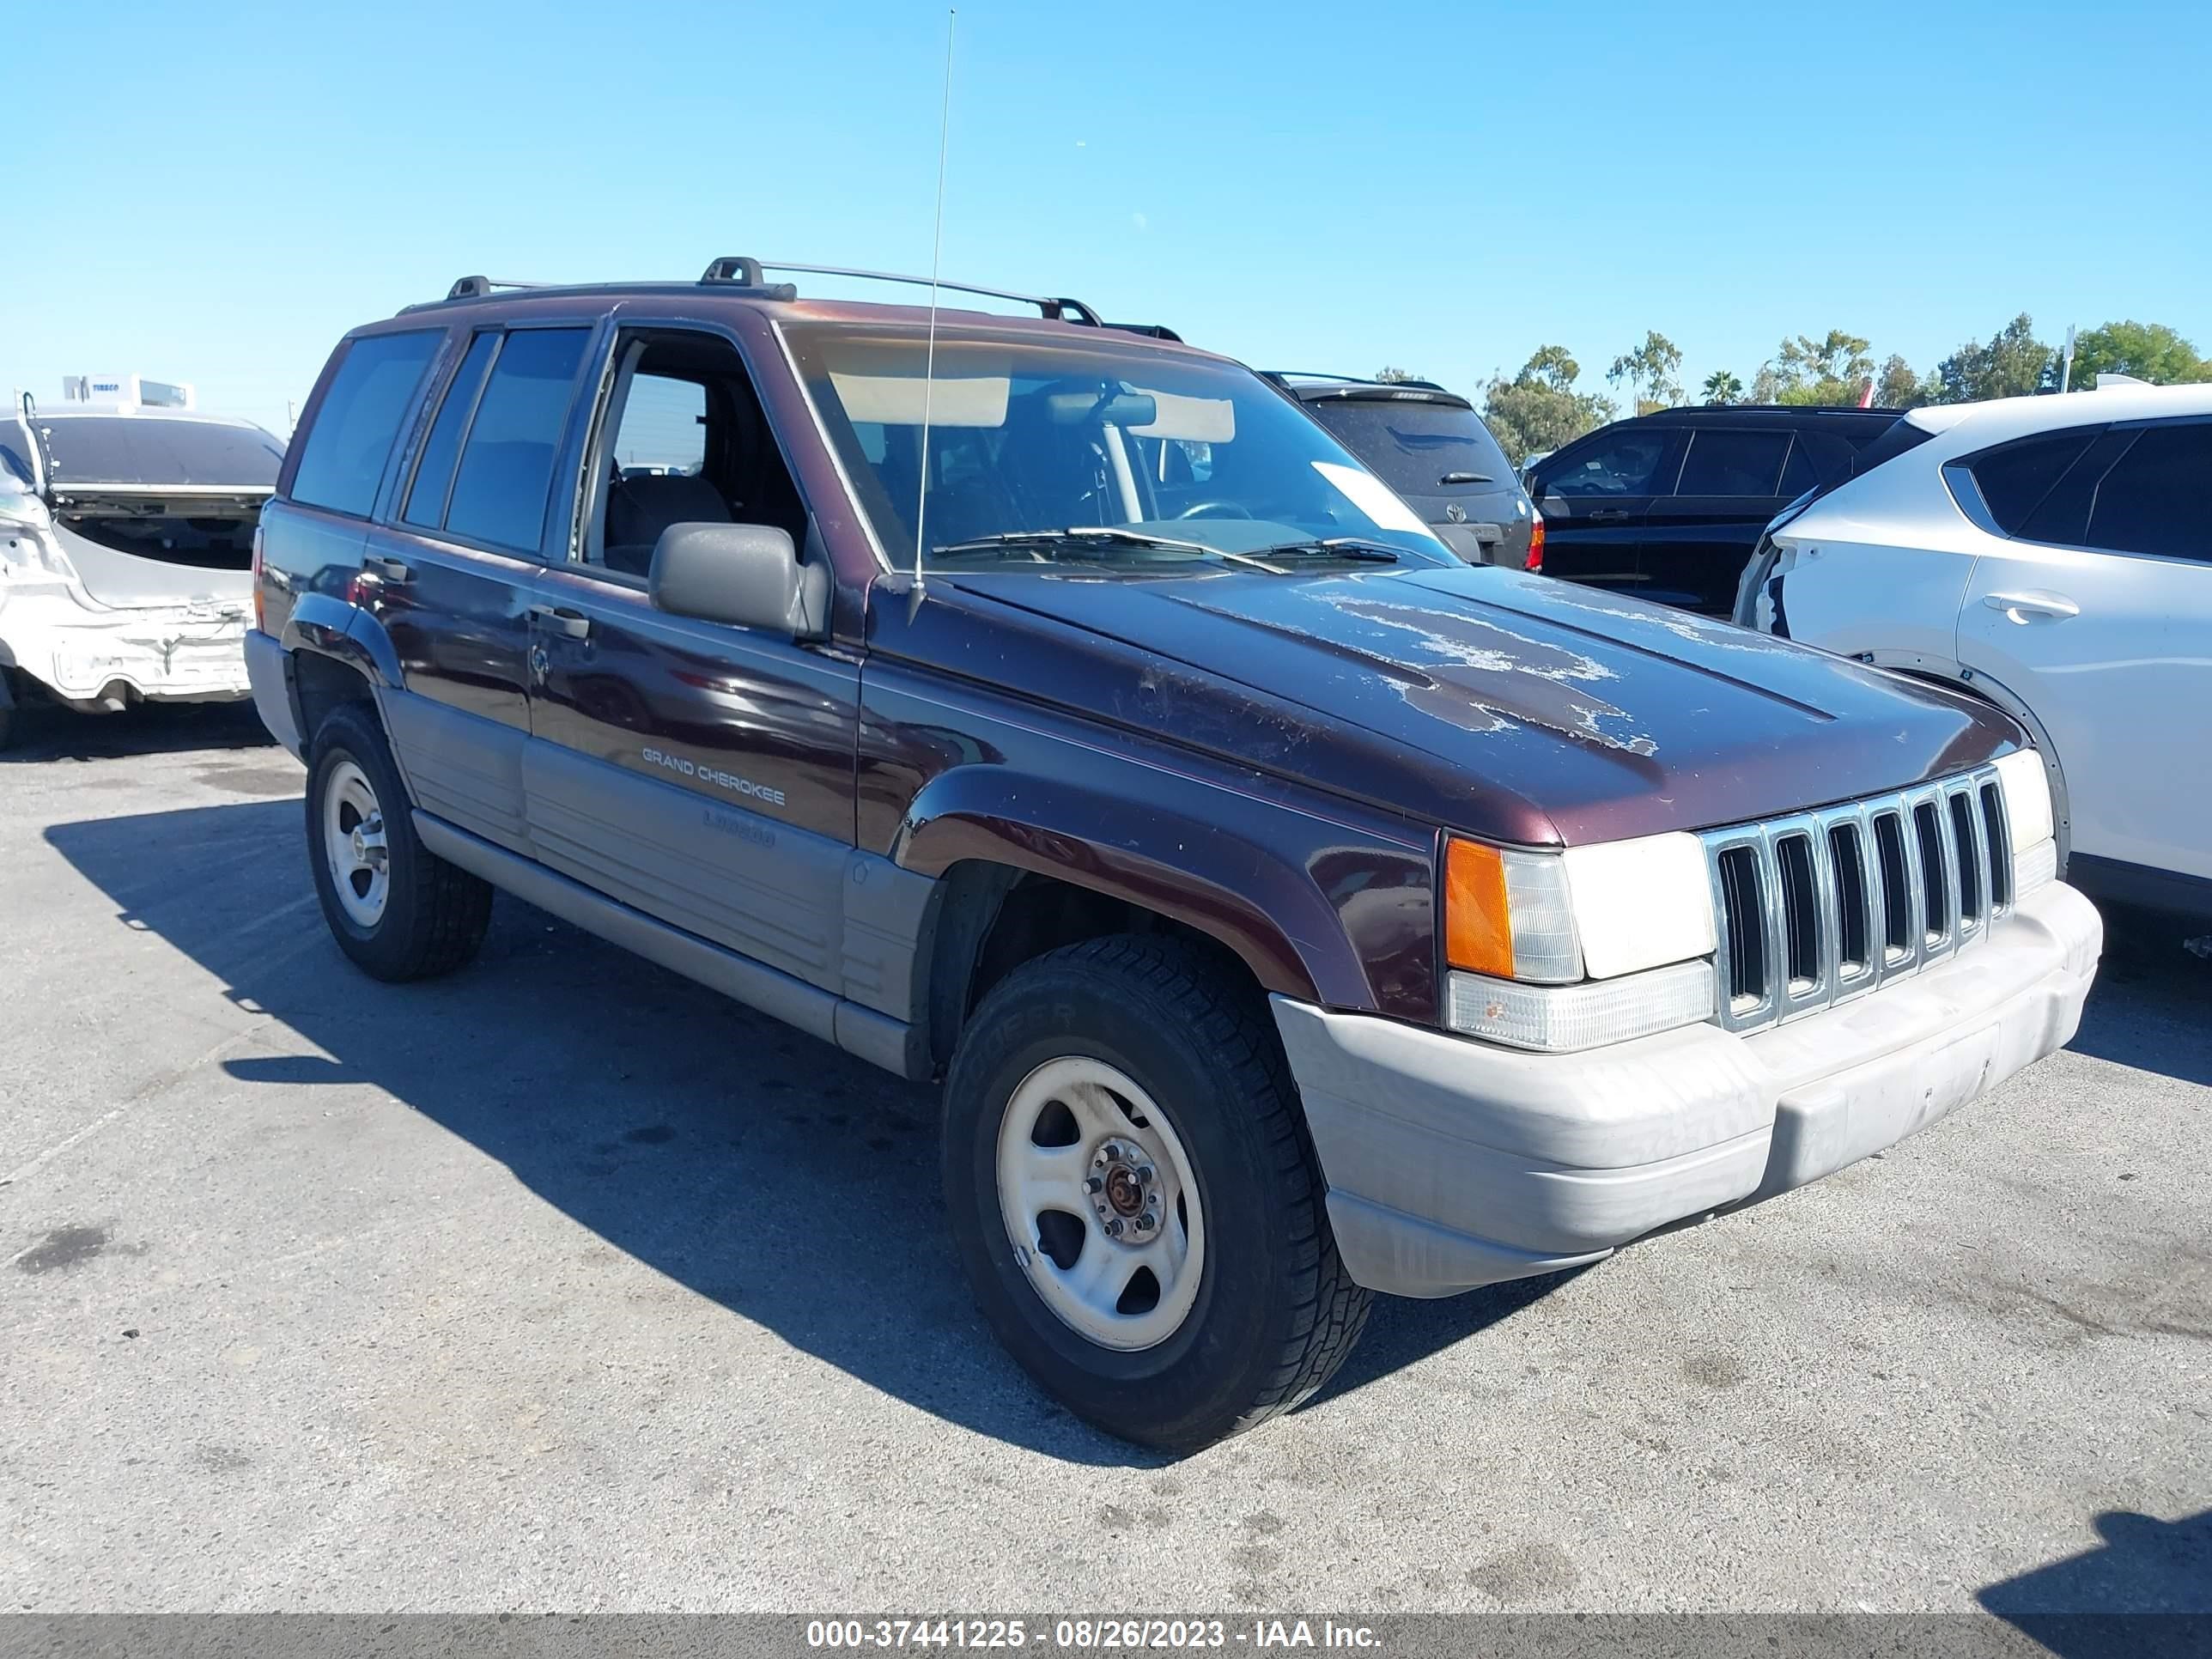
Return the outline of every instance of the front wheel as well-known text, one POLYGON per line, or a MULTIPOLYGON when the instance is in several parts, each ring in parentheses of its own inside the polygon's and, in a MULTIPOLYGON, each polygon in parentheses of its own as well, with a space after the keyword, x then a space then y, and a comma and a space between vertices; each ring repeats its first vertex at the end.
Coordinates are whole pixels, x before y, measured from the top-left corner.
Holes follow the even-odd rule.
POLYGON ((1322 1183, 1265 1004, 1197 948, 1154 937, 1118 937, 1069 946, 1022 966, 994 988, 964 1031, 947 1080, 945 1180, 951 1231, 984 1314, 1013 1356, 1076 1413, 1125 1439, 1191 1452, 1300 1404, 1333 1376, 1363 1328, 1370 1298, 1346 1276, 1328 1225, 1322 1183))

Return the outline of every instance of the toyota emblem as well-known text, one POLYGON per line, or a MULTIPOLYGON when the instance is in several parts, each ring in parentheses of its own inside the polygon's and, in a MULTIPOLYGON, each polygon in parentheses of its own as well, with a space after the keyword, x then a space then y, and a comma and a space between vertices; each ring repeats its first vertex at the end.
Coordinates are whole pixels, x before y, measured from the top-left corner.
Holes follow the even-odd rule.
POLYGON ((1467 515, 1463 507, 1455 502, 1447 505, 1444 510, 1445 520, 1453 525, 1463 524, 1466 520, 1467 515))

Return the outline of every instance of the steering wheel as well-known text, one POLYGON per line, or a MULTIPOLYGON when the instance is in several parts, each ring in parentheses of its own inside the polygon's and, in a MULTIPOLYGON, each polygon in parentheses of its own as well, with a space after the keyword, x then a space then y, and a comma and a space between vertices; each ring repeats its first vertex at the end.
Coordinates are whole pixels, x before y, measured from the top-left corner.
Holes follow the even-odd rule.
POLYGON ((1240 503, 1226 501, 1208 501, 1192 504, 1175 515, 1178 521, 1204 518, 1227 518, 1250 520, 1255 516, 1240 503))

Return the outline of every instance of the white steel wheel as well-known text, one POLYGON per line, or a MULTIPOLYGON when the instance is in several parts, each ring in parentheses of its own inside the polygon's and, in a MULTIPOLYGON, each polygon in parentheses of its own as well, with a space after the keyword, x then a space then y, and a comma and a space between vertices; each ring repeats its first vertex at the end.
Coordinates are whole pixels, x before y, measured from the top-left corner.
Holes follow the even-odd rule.
POLYGON ((385 913, 390 890, 389 853, 382 816, 374 790, 362 769, 350 758, 341 758, 331 766, 324 787, 322 818, 324 849, 337 898, 349 920, 362 930, 374 930, 385 913))
POLYGON ((1017 1263, 1045 1306, 1071 1329, 1099 1346, 1127 1352, 1165 1342, 1182 1327, 1195 1303, 1204 1268, 1205 1233, 1199 1188, 1185 1146, 1158 1103, 1125 1073, 1096 1058, 1069 1056, 1048 1061, 1030 1073, 1010 1096, 998 1135, 997 1179, 1001 1212, 1017 1263))

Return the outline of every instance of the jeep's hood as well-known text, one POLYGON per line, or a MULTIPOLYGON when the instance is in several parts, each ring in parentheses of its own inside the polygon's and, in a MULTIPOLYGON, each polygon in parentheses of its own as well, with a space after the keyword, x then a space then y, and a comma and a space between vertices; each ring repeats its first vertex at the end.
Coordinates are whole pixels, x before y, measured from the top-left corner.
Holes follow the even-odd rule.
POLYGON ((1279 576, 1248 573, 1100 579, 1078 571, 932 578, 929 599, 906 626, 904 603, 872 606, 875 646, 1016 690, 1447 826, 1522 844, 1584 843, 1668 830, 1712 827, 1891 789, 1984 761, 2016 738, 2009 722, 1967 699, 1727 624, 1503 568, 1402 568, 1353 574, 1279 576))

